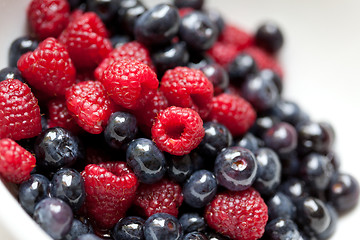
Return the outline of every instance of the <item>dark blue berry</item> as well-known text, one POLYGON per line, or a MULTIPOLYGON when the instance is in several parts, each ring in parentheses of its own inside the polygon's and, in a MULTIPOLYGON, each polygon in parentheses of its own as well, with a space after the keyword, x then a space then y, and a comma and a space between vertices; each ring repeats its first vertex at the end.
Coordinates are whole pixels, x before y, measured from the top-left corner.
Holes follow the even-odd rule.
POLYGON ((193 173, 184 185, 183 190, 184 201, 190 206, 195 208, 199 208, 203 207, 213 199, 216 193, 217 189, 217 182, 215 177, 213 173, 209 171, 205 170, 200 170, 193 173))
POLYGON ((51 170, 53 171, 62 167, 67 167, 73 165, 76 161, 81 155, 78 138, 69 131, 59 127, 51 128, 44 131, 37 137, 35 145, 35 151, 37 162, 36 162, 41 168, 51 170))
POLYGON ((223 149, 228 147, 232 145, 232 136, 228 129, 223 125, 219 123, 213 122, 206 122, 203 126, 205 131, 205 135, 202 140, 198 147, 200 153, 205 157, 212 158, 210 159, 215 159, 217 156, 223 149))
POLYGON ((329 160, 332 165, 335 172, 338 172, 340 168, 341 162, 339 156, 335 153, 337 152, 332 151, 328 151, 330 152, 326 153, 326 156, 329 160))
POLYGON ((73 10, 79 7, 80 7, 81 4, 85 3, 85 0, 68 0, 68 2, 70 6, 71 10, 73 10))
POLYGON ((203 67, 204 67, 209 64, 215 63, 213 59, 210 56, 203 52, 193 51, 189 51, 190 55, 190 57, 188 67, 191 68, 200 69, 203 67))
POLYGON ((204 3, 204 0, 174 0, 174 5, 179 8, 191 8, 199 10, 201 9, 204 3))
POLYGON ((287 154, 294 150, 297 146, 297 133, 294 127, 291 125, 285 122, 280 122, 271 128, 264 134, 263 139, 265 143, 266 146, 272 149, 281 155, 282 154, 287 154))
POLYGON ((295 219, 296 213, 296 208, 294 204, 289 197, 281 192, 277 192, 276 194, 269 199, 266 203, 268 207, 268 211, 269 221, 270 221, 279 217, 291 219, 295 219))
POLYGON ((141 182, 149 184, 156 182, 162 178, 166 171, 166 163, 165 158, 163 154, 157 147, 154 142, 148 139, 140 138, 135 140, 130 143, 126 153, 126 158, 127 164, 131 167, 138 178, 141 182))
POLYGON ((193 163, 191 158, 190 155, 176 156, 168 154, 166 155, 167 163, 167 174, 169 178, 179 183, 181 183, 188 179, 194 170, 193 167, 193 163))
POLYGON ((111 37, 110 40, 112 44, 113 48, 116 48, 121 46, 125 44, 126 43, 130 42, 132 39, 127 35, 115 35, 111 37))
POLYGON ((214 95, 216 95, 220 94, 226 90, 228 88, 229 84, 229 77, 227 72, 223 67, 218 64, 214 63, 210 64, 208 64, 200 68, 200 69, 211 83, 213 84, 214 88, 214 95))
POLYGON ((308 196, 309 196, 309 193, 307 188, 306 187, 305 182, 299 179, 295 178, 291 178, 281 183, 280 187, 279 185, 279 190, 286 195, 294 202, 295 202, 308 196))
POLYGON ((88 0, 86 1, 87 5, 87 11, 95 12, 98 16, 105 24, 109 24, 113 19, 117 10, 118 7, 117 0, 88 0))
POLYGON ((35 221, 39 224, 41 228, 53 238, 56 239, 62 239, 70 231, 73 219, 73 214, 71 208, 66 203, 59 199, 55 198, 45 198, 36 205, 33 217, 35 221))
POLYGON ((120 6, 117 12, 117 23, 119 30, 123 30, 130 35, 133 36, 134 34, 135 23, 140 16, 147 11, 147 9, 141 1, 137 0, 123 0, 118 2, 120 6))
POLYGON ((105 141, 113 148, 118 149, 126 149, 128 143, 134 139, 135 139, 137 132, 138 132, 137 121, 134 115, 124 112, 115 112, 109 117, 108 124, 105 129, 104 132, 105 141))
POLYGON ((260 138, 262 138, 265 132, 277 124, 280 123, 280 119, 277 118, 277 117, 270 115, 262 115, 258 116, 253 125, 251 128, 251 132, 255 134, 254 135, 260 138))
POLYGON ((295 150, 291 152, 286 154, 281 154, 280 157, 279 155, 282 168, 282 177, 284 178, 288 178, 298 174, 299 172, 300 164, 300 160, 296 151, 295 150))
POLYGON ((136 40, 146 45, 159 45, 163 44, 168 43, 175 37, 178 32, 180 23, 180 17, 177 9, 173 6, 166 4, 159 4, 145 12, 136 20, 134 33, 136 40))
POLYGON ((17 79, 21 81, 21 82, 25 82, 21 75, 21 72, 17 69, 19 68, 13 67, 7 67, 0 70, 0 82, 5 80, 8 79, 17 79))
POLYGON ((33 215, 34 210, 37 203, 48 196, 49 190, 49 186, 50 182, 45 176, 38 174, 32 174, 30 178, 19 186, 19 193, 18 195, 20 204, 23 208, 28 214, 33 215))
POLYGON ((85 200, 85 192, 84 181, 80 173, 76 170, 67 168, 63 168, 55 173, 51 182, 50 191, 51 196, 58 198, 66 202, 73 210, 75 212, 80 209, 85 200))
POLYGON ((255 188, 259 191, 261 195, 270 195, 274 193, 276 189, 279 185, 281 180, 281 164, 278 155, 272 150, 268 148, 261 148, 254 152, 256 159, 258 168, 257 172, 257 176, 253 186, 255 188))
POLYGON ((183 236, 183 231, 181 226, 177 219, 173 216, 169 214, 165 213, 158 213, 149 217, 146 221, 144 225, 144 234, 146 238, 146 240, 181 240, 183 236))
POLYGON ((225 22, 220 12, 216 9, 215 9, 211 8, 213 9, 208 9, 204 10, 204 12, 209 18, 216 26, 218 30, 218 34, 220 35, 225 27, 225 22))
POLYGON ((135 216, 131 216, 123 218, 115 225, 115 226, 112 232, 113 232, 113 236, 114 240, 141 240, 145 239, 143 231, 143 226, 145 222, 142 218, 135 216))
POLYGON ((197 213, 185 213, 180 217, 179 221, 181 225, 184 232, 185 233, 187 233, 197 231, 201 231, 205 230, 206 226, 206 224, 204 218, 197 213))
POLYGON ((230 190, 235 191, 240 191, 246 189, 252 185, 255 180, 257 171, 257 163, 255 157, 251 151, 242 147, 234 146, 235 147, 230 147, 221 152, 217 157, 215 161, 214 173, 219 184, 225 187, 230 190))
POLYGON ((179 38, 186 42, 189 47, 190 48, 197 51, 204 51, 210 49, 215 42, 218 36, 218 31, 216 25, 210 20, 208 16, 201 12, 197 11, 193 11, 183 17, 181 20, 179 31, 179 38))
POLYGON ((253 152, 259 149, 259 147, 263 144, 261 140, 255 137, 252 133, 248 132, 242 138, 237 140, 234 145, 236 146, 240 146, 241 147, 246 148, 253 152))
POLYGON ((283 90, 283 82, 279 75, 272 70, 270 69, 264 69, 260 71, 259 74, 262 78, 268 80, 266 81, 270 81, 274 82, 277 88, 280 96, 283 90))
POLYGON ((231 83, 237 86, 241 86, 244 81, 251 75, 257 73, 258 69, 257 65, 254 59, 249 55, 245 53, 240 53, 242 54, 237 55, 233 61, 229 64, 227 68, 229 75, 231 83))
POLYGON ((77 219, 74 219, 69 233, 65 235, 65 237, 61 240, 75 240, 81 235, 89 233, 92 233, 93 231, 92 227, 88 224, 84 223, 77 219))
POLYGON ((276 116, 282 121, 287 122, 295 126, 300 122, 302 121, 302 112, 299 106, 295 102, 282 99, 280 99, 273 107, 271 110, 271 114, 275 115, 276 116))
POLYGON ((30 38, 31 37, 22 37, 15 39, 12 43, 10 47, 9 54, 9 67, 17 67, 17 62, 21 56, 25 53, 30 51, 34 51, 37 47, 38 45, 38 41, 35 40, 30 38))
POLYGON ((301 233, 300 232, 297 225, 296 224, 293 220, 286 218, 279 217, 271 221, 266 225, 265 232, 266 239, 277 240, 304 240, 301 233))
POLYGON ((326 206, 329 212, 330 216, 330 223, 327 229, 321 233, 317 235, 317 239, 322 240, 329 239, 334 233, 336 229, 338 220, 338 215, 335 209, 332 205, 328 204, 326 204, 326 206))
POLYGON ((102 238, 101 238, 96 235, 91 233, 87 233, 87 234, 80 235, 76 240, 102 240, 102 238))
POLYGON ((205 167, 206 159, 197 152, 199 151, 194 150, 193 151, 189 153, 190 157, 192 161, 193 171, 198 171, 196 170, 204 169, 205 167))
POLYGON ((208 240, 231 240, 228 237, 224 236, 219 233, 211 231, 207 231, 206 233, 205 231, 205 234, 208 238, 208 240))
POLYGON ((188 233, 184 236, 183 240, 208 240, 208 239, 203 233, 197 232, 190 232, 192 233, 188 233))
POLYGON ((344 173, 340 173, 335 176, 328 187, 327 194, 328 200, 335 208, 338 213, 344 213, 354 208, 357 204, 359 200, 359 184, 357 180, 352 176, 344 173))
POLYGON ((284 38, 282 33, 279 27, 276 23, 272 22, 266 22, 259 27, 255 35, 255 41, 256 45, 262 48, 268 52, 271 53, 275 53, 279 51, 283 45, 284 41, 284 38))

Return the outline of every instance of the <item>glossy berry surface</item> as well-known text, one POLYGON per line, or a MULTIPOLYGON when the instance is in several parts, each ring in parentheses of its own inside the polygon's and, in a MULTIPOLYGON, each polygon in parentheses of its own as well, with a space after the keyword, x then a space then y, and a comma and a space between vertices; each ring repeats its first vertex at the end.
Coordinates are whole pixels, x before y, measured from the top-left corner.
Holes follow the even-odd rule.
POLYGON ((101 238, 96 235, 91 233, 86 233, 88 234, 83 234, 78 237, 77 240, 101 240, 101 238))
POLYGON ((140 1, 136 0, 130 0, 126 1, 122 1, 117 4, 121 6, 120 7, 117 12, 116 16, 116 20, 118 25, 119 26, 125 30, 125 32, 132 36, 134 35, 134 30, 137 19, 144 13, 148 10, 146 6, 140 1))
POLYGON ((63 239, 64 240, 77 240, 79 236, 90 233, 94 232, 93 231, 92 227, 87 223, 86 222, 84 223, 79 220, 75 218, 74 218, 72 223, 71 228, 68 234, 67 233, 63 239))
POLYGON ((134 216, 130 216, 122 219, 116 224, 113 230, 113 236, 115 240, 141 240, 145 239, 143 231, 143 226, 145 222, 142 218, 134 216))
POLYGON ((296 201, 304 198, 310 195, 304 181, 301 180, 296 178, 291 178, 281 183, 279 190, 286 195, 293 201, 295 202, 296 201))
POLYGON ((36 205, 34 213, 33 218, 40 226, 45 232, 55 239, 60 239, 64 237, 70 230, 73 219, 73 214, 71 209, 66 203, 59 199, 55 198, 45 198, 36 205))
POLYGON ((149 217, 146 221, 144 225, 144 235, 146 236, 146 240, 181 240, 183 236, 183 233, 181 225, 175 217, 166 213, 158 213, 149 217))
POLYGON ((166 163, 165 158, 163 154, 154 143, 150 139, 140 138, 132 141, 127 149, 126 154, 126 159, 127 163, 133 170, 140 182, 151 184, 161 179, 164 175, 166 171, 165 167, 166 163))
POLYGON ((284 122, 280 122, 271 128, 265 133, 263 138, 266 146, 272 149, 278 153, 279 154, 284 154, 289 153, 294 150, 297 146, 297 133, 295 129, 292 125, 289 124, 284 122))
POLYGON ((268 81, 274 82, 277 88, 280 95, 283 91, 283 82, 281 77, 274 71, 270 69, 264 68, 266 69, 262 69, 259 73, 260 77, 268 81))
POLYGON ((253 74, 255 74, 258 70, 258 68, 254 59, 249 55, 245 53, 240 53, 242 54, 237 55, 233 61, 227 66, 227 71, 228 69, 230 79, 233 84, 239 86, 246 80, 246 78, 253 74))
POLYGON ((24 82, 24 80, 21 75, 21 72, 15 67, 7 67, 0 70, 0 82, 5 80, 8 79, 17 79, 22 82, 24 82))
POLYGON ((271 221, 267 224, 266 228, 265 237, 266 235, 269 239, 276 240, 283 240, 287 239, 298 240, 304 240, 300 231, 297 225, 293 220, 281 217, 280 217, 271 221))
POLYGON ((192 233, 188 233, 184 236, 183 240, 206 240, 208 239, 203 233, 199 232, 190 232, 192 233))
POLYGON ((167 163, 167 167, 166 167, 169 178, 179 183, 183 182, 190 177, 194 170, 193 162, 191 158, 190 154, 188 154, 181 156, 176 156, 168 154, 167 156, 166 154, 167 163))
POLYGON ((304 121, 302 114, 302 110, 300 109, 299 105, 292 101, 281 99, 278 100, 276 104, 272 107, 271 112, 270 114, 273 115, 278 118, 282 121, 287 122, 295 126, 300 123, 304 121))
POLYGON ((16 39, 11 43, 9 51, 9 58, 8 63, 9 67, 17 67, 17 62, 20 57, 25 53, 30 51, 34 51, 38 46, 38 41, 34 39, 27 36, 23 36, 25 37, 20 37, 16 39))
POLYGON ((179 221, 181 225, 184 232, 184 233, 188 233, 196 231, 201 231, 205 230, 206 226, 206 224, 204 218, 197 213, 184 213, 179 219, 179 221))
POLYGON ((266 22, 259 27, 255 35, 255 41, 256 45, 257 45, 265 50, 270 53, 275 53, 279 51, 282 46, 284 42, 284 37, 282 33, 282 32, 277 24, 273 22, 266 22))
POLYGON ((248 188, 254 183, 256 176, 258 166, 255 157, 252 152, 247 149, 241 147, 233 146, 235 147, 230 147, 221 152, 217 157, 215 161, 214 173, 219 184, 225 187, 230 190, 235 191, 240 191, 244 190, 248 188))
POLYGON ((201 9, 204 3, 204 0, 174 0, 174 5, 180 9, 181 8, 190 8, 197 9, 197 10, 201 9))
POLYGON ((269 221, 273 220, 280 217, 281 218, 295 219, 296 215, 296 208, 294 204, 290 198, 286 195, 281 192, 276 192, 271 198, 267 200, 266 205, 267 203, 268 209, 269 221))
POLYGON ((107 24, 113 19, 116 13, 116 11, 118 7, 117 1, 113 0, 86 0, 87 11, 91 12, 95 12, 104 23, 107 24))
POLYGON ((259 149, 260 146, 264 144, 263 143, 259 138, 255 137, 252 133, 248 132, 241 138, 235 141, 234 145, 237 146, 242 147, 248 149, 253 152, 254 152, 259 149))
POLYGON ((217 182, 215 177, 213 173, 209 171, 205 170, 200 170, 193 173, 184 185, 183 188, 184 201, 189 205, 195 208, 199 208, 203 207, 212 200, 215 196, 217 189, 217 182))
POLYGON ((229 84, 229 77, 227 72, 223 67, 218 64, 214 63, 211 63, 199 68, 213 85, 214 87, 214 95, 216 95, 220 94, 226 90, 228 88, 229 84))

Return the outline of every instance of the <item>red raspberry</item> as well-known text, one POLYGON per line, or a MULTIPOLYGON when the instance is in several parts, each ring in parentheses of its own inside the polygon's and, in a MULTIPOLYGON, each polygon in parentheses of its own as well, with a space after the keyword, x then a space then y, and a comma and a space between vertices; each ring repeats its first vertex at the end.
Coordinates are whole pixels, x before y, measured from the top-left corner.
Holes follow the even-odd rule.
POLYGON ((134 173, 128 168, 124 162, 109 162, 107 163, 102 163, 98 165, 92 164, 86 166, 84 171, 81 173, 84 179, 86 195, 85 205, 88 216, 95 221, 98 227, 109 229, 113 227, 120 219, 124 217, 127 210, 131 205, 134 199, 138 183, 137 179, 134 173))
POLYGON ((218 194, 206 208, 204 218, 209 226, 219 232, 235 240, 255 240, 261 238, 265 230, 265 226, 268 219, 268 212, 267 207, 264 201, 256 190, 252 188, 250 188, 243 191, 237 191, 233 192, 229 191, 218 194))
POLYGON ((138 42, 134 41, 127 43, 118 47, 111 52, 101 63, 95 70, 94 74, 96 78, 96 79, 100 80, 102 75, 106 68, 114 62, 114 61, 126 59, 135 60, 139 61, 149 66, 151 69, 155 71, 155 69, 152 63, 148 49, 145 46, 138 42))
POLYGON ((30 89, 27 85, 16 79, 9 79, 4 81, 0 82, 0 138, 10 138, 14 140, 18 140, 37 136, 41 131, 41 120, 40 109, 37 100, 32 93, 30 89))
POLYGON ((83 128, 86 131, 93 134, 97 134, 101 133, 104 129, 111 114, 116 111, 115 105, 110 99, 106 93, 104 88, 101 82, 95 81, 85 81, 72 86, 66 93, 66 104, 69 111, 73 116, 79 126, 83 128))
POLYGON ((160 88, 171 105, 187 108, 190 108, 198 112, 201 117, 204 118, 208 115, 211 109, 211 102, 213 95, 214 90, 212 84, 205 76, 200 70, 192 69, 185 67, 176 67, 175 69, 171 69, 166 72, 161 80, 161 84, 160 88))
POLYGON ((67 27, 62 33, 59 38, 59 42, 63 44, 67 49, 76 67, 81 68, 93 68, 97 66, 112 50, 112 44, 108 38, 108 34, 104 24, 102 23, 100 19, 94 12, 89 12, 75 18, 67 27))
POLYGON ((238 54, 238 51, 235 45, 230 44, 217 41, 219 42, 215 42, 211 49, 210 49, 206 52, 219 64, 224 67, 230 63, 238 54))
POLYGON ((34 156, 14 141, 8 138, 4 138, 0 140, 0 175, 6 180, 18 184, 30 178, 30 173, 35 166, 36 160, 34 156))
POLYGON ((225 43, 233 45, 237 48, 238 52, 252 45, 253 43, 253 38, 251 35, 237 27, 233 25, 229 24, 227 24, 219 37, 219 41, 225 43))
POLYGON ((80 131, 80 127, 77 125, 75 120, 70 113, 67 108, 65 99, 59 98, 55 99, 51 99, 47 104, 48 110, 48 126, 49 128, 56 127, 61 127, 66 129, 74 133, 78 133, 80 131))
POLYGON ((154 71, 148 66, 136 60, 126 59, 113 62, 104 72, 102 75, 101 80, 108 94, 116 104, 128 109, 133 109, 138 107, 143 104, 146 99, 145 95, 153 95, 158 87, 159 82, 154 71))
POLYGON ((48 37, 58 37, 63 30, 67 25, 69 21, 70 9, 69 4, 67 0, 32 0, 29 5, 27 11, 27 17, 29 21, 31 27, 40 39, 44 39, 48 37))
POLYGON ((156 143, 160 150, 167 152, 174 155, 184 155, 189 153, 199 145, 203 138, 205 134, 203 126, 203 122, 198 113, 188 108, 183 108, 172 106, 162 111, 159 115, 151 130, 152 134, 153 141, 156 143))
POLYGON ((38 48, 21 56, 17 64, 22 75, 31 86, 49 96, 57 96, 64 95, 66 89, 75 83, 76 71, 67 51, 55 38, 48 38, 39 44, 38 48))
POLYGON ((167 213, 177 217, 178 213, 178 209, 181 205, 183 201, 183 197, 182 190, 179 184, 172 181, 166 179, 162 179, 162 180, 156 183, 150 185, 146 184, 140 184, 139 188, 138 188, 134 202, 134 205, 140 208, 142 212, 147 218, 156 213, 167 213))
POLYGON ((194 11, 194 9, 189 7, 184 7, 186 8, 180 8, 179 10, 179 14, 181 18, 190 13, 194 11))
POLYGON ((213 98, 212 103, 213 107, 209 116, 207 120, 218 122, 226 126, 234 137, 244 134, 251 126, 254 122, 256 118, 256 112, 248 102, 244 99, 239 96, 223 93, 213 98))

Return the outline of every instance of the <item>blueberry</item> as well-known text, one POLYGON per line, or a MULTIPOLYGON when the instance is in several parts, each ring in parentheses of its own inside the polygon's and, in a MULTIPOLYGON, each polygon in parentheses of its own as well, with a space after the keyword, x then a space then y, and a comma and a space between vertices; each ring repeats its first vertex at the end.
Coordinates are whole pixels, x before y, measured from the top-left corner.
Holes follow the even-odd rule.
POLYGON ((231 83, 237 86, 241 86, 241 85, 250 75, 255 74, 258 70, 257 64, 256 63, 254 59, 249 55, 245 53, 240 53, 242 54, 237 55, 233 61, 228 65, 227 70, 228 70, 231 83))
POLYGON ((37 47, 39 42, 29 37, 25 36, 26 37, 20 37, 14 40, 11 44, 9 52, 9 67, 17 67, 17 62, 21 56, 25 53, 30 51, 34 51, 37 47))
POLYGON ((174 5, 179 8, 191 8, 199 10, 201 9, 204 3, 204 0, 174 0, 174 5))
POLYGON ((132 39, 127 35, 115 35, 111 37, 110 40, 112 44, 113 48, 117 48, 125 44, 126 43, 130 42, 132 39))
POLYGON ((208 238, 208 240, 231 240, 228 237, 224 236, 219 233, 211 231, 207 231, 206 233, 205 231, 205 234, 208 238))
POLYGON ((299 106, 295 102, 287 100, 281 99, 273 106, 272 110, 271 108, 271 113, 276 116, 282 121, 287 122, 295 126, 300 122, 302 121, 302 112, 299 106))
POLYGON ((280 187, 279 185, 279 190, 286 195, 294 202, 309 196, 309 193, 307 188, 306 187, 305 182, 299 179, 295 178, 291 178, 281 183, 280 187))
POLYGON ((32 174, 30 178, 26 181, 20 184, 19 189, 19 193, 18 195, 20 204, 23 208, 28 214, 33 215, 35 207, 36 204, 43 199, 48 197, 50 181, 44 176, 39 174, 32 174))
POLYGON ((203 126, 205 131, 205 135, 202 140, 198 147, 200 153, 204 156, 213 159, 217 158, 216 157, 223 149, 228 147, 232 145, 232 136, 229 130, 223 125, 219 123, 213 122, 206 122, 203 126))
POLYGON ((223 92, 228 88, 229 84, 229 77, 227 72, 223 67, 218 64, 214 63, 212 63, 204 66, 200 68, 200 69, 211 83, 213 84, 214 88, 214 95, 217 95, 222 93, 223 92))
POLYGON ((241 94, 243 98, 244 98, 252 104, 254 108, 258 110, 258 111, 262 111, 267 110, 274 106, 279 99, 280 95, 277 87, 275 83, 269 79, 263 78, 258 74, 248 76, 241 86, 241 94))
POLYGON ((85 200, 85 190, 84 181, 80 173, 73 169, 63 168, 56 172, 51 182, 50 191, 51 196, 58 198, 66 202, 73 210, 75 212, 80 209, 85 200))
POLYGON ((74 219, 71 226, 70 232, 67 234, 65 236, 62 240, 75 240, 81 235, 89 233, 92 233, 93 231, 92 227, 88 224, 84 223, 77 219, 74 219))
POLYGON ((321 233, 317 235, 317 237, 319 240, 323 240, 328 239, 332 236, 336 229, 338 220, 338 215, 336 211, 332 205, 328 204, 326 204, 326 206, 329 212, 330 216, 330 223, 327 229, 321 233))
POLYGON ((86 233, 88 234, 85 234, 78 236, 79 237, 75 240, 102 240, 102 238, 100 238, 96 235, 91 233, 86 233))
POLYGON ((165 73, 166 70, 176 68, 174 67, 181 66, 185 66, 188 64, 189 58, 189 53, 184 42, 180 41, 180 42, 169 45, 156 49, 151 55, 152 60, 155 65, 158 75, 161 76, 165 73))
POLYGON ((73 219, 73 214, 71 209, 66 203, 59 199, 55 198, 45 198, 36 205, 33 217, 35 221, 39 224, 41 228, 53 238, 56 239, 60 239, 64 237, 70 231, 73 219))
POLYGON ((262 78, 267 80, 270 81, 274 82, 277 88, 280 96, 283 90, 283 82, 280 76, 272 70, 270 69, 265 68, 260 71, 259 74, 262 78))
POLYGON ((8 79, 17 79, 24 83, 25 82, 21 75, 21 72, 17 69, 19 68, 13 67, 7 67, 0 70, 0 82, 5 80, 8 79))
POLYGON ((221 152, 217 157, 215 161, 214 173, 219 184, 223 186, 232 191, 240 191, 246 189, 252 185, 255 180, 257 171, 257 163, 255 157, 252 152, 247 149, 237 146, 233 146, 235 147, 230 147, 221 152))
POLYGON ((276 23, 272 22, 267 22, 263 24, 257 29, 255 36, 255 41, 256 45, 257 45, 265 50, 270 53, 275 53, 279 51, 283 45, 284 41, 284 38, 282 33, 279 27, 276 23))
POLYGON ((216 9, 207 9, 203 11, 216 26, 218 30, 218 34, 220 35, 225 27, 225 22, 220 12, 216 9))
POLYGON ((85 2, 85 0, 68 0, 68 2, 70 6, 71 10, 73 10, 79 7, 81 7, 79 6, 85 2))
POLYGON ((189 68, 202 69, 200 68, 204 67, 209 64, 215 63, 213 59, 210 56, 203 52, 191 51, 189 51, 190 55, 190 57, 188 65, 189 68))
POLYGON ((187 233, 197 231, 201 231, 205 230, 206 226, 206 224, 204 218, 197 213, 185 213, 180 217, 179 221, 181 225, 184 232, 185 233, 187 233))
POLYGON ((146 240, 178 240, 182 239, 183 235, 183 231, 181 226, 177 219, 173 216, 169 214, 165 213, 158 213, 149 217, 146 221, 144 225, 144 235, 146 240))
POLYGON ((115 112, 109 117, 108 124, 105 129, 104 132, 105 141, 113 148, 118 149, 126 149, 128 143, 134 139, 135 139, 137 132, 138 132, 137 121, 134 115, 124 112, 115 112))
POLYGON ((203 207, 213 199, 216 193, 217 187, 217 182, 215 177, 213 173, 209 171, 205 170, 200 170, 193 173, 184 185, 183 188, 184 201, 189 205, 195 208, 199 208, 203 207))
POLYGON ((218 31, 216 25, 210 20, 208 16, 201 12, 197 11, 194 11, 184 16, 181 20, 179 31, 179 38, 186 42, 189 47, 197 51, 204 51, 210 49, 215 42, 218 36, 218 31))
POLYGON ((43 132, 37 137, 35 145, 35 152, 37 161, 37 165, 45 169, 51 170, 55 170, 64 167, 68 167, 74 164, 81 155, 78 138, 69 131, 59 127, 47 129, 43 132))
POLYGON ((298 174, 300 166, 300 160, 296 151, 295 150, 291 152, 286 154, 281 154, 280 157, 279 155, 282 168, 282 177, 284 178, 288 178, 298 174))
POLYGON ((180 17, 178 11, 174 6, 166 4, 159 4, 143 13, 136 21, 135 26, 134 32, 136 40, 146 45, 159 45, 163 44, 168 43, 175 37, 178 32, 180 23, 180 17))
POLYGON ((285 218, 280 217, 271 221, 266 225, 265 234, 269 239, 274 240, 304 240, 301 233, 300 232, 297 225, 296 224, 293 220, 285 218))
POLYGON ((95 12, 100 19, 106 24, 109 24, 113 19, 116 13, 118 7, 117 0, 88 0, 86 1, 87 5, 87 11, 95 12))
POLYGON ((170 179, 171 179, 179 183, 181 183, 188 179, 194 170, 193 169, 193 163, 191 158, 190 155, 176 156, 168 154, 166 155, 167 163, 167 173, 170 179))
POLYGON ((280 122, 280 118, 279 120, 277 117, 270 115, 261 115, 259 116, 258 116, 253 125, 251 128, 251 132, 255 134, 254 135, 260 138, 262 138, 265 132, 280 122))
POLYGON ((133 37, 134 33, 135 24, 137 20, 141 15, 147 11, 147 9, 141 1, 137 0, 123 0, 118 2, 120 6, 117 12, 117 22, 118 28, 122 29, 120 30, 126 30, 124 31, 133 37))
POLYGON ((332 151, 330 151, 326 153, 326 156, 329 160, 332 165, 335 172, 338 172, 339 171, 341 162, 339 157, 336 152, 332 151))
POLYGON ((184 236, 183 240, 208 240, 208 239, 203 233, 197 232, 190 232, 192 233, 188 233, 184 236))
POLYGON ((248 149, 253 152, 259 149, 259 148, 262 144, 262 141, 254 136, 252 133, 248 132, 241 138, 236 141, 234 145, 237 146, 239 146, 248 149))
POLYGON ((142 218, 135 216, 131 216, 123 218, 115 225, 115 226, 113 230, 113 236, 114 240, 142 240, 144 239, 143 226, 145 222, 142 218))
POLYGON ((337 174, 328 187, 327 194, 328 200, 335 208, 338 213, 344 213, 354 208, 357 204, 359 200, 359 184, 357 180, 352 176, 344 173, 339 173, 341 174, 337 174))
POLYGON ((266 146, 272 149, 281 155, 281 154, 285 154, 289 153, 294 150, 297 146, 297 133, 294 127, 291 125, 285 122, 280 122, 271 128, 264 134, 263 139, 265 143, 266 146))
POLYGON ((277 192, 276 194, 269 199, 266 203, 268 207, 268 211, 269 221, 270 221, 279 217, 291 219, 295 219, 296 213, 296 208, 294 204, 289 197, 281 192, 277 192))
POLYGON ((197 152, 199 151, 195 150, 194 150, 189 153, 189 154, 192 161, 193 171, 194 171, 206 168, 205 167, 206 159, 197 152))
POLYGON ((257 176, 253 186, 255 188, 259 191, 261 195, 270 195, 274 193, 276 189, 279 185, 281 180, 281 164, 278 156, 273 150, 266 148, 261 148, 254 152, 256 159, 258 168, 257 171, 257 176))
POLYGON ((141 182, 149 184, 156 182, 162 178, 166 171, 165 167, 166 163, 165 158, 163 154, 157 147, 154 142, 148 139, 140 138, 135 140, 130 143, 126 153, 126 158, 127 164, 131 167, 138 178, 141 182))

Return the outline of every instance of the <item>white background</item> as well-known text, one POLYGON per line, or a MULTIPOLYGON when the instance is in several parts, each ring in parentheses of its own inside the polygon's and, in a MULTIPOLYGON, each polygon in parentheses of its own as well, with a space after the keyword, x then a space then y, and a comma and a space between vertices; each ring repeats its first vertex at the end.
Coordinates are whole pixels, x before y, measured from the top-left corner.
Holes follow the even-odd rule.
MULTIPOLYGON (((342 161, 341 171, 353 174, 356 178, 360 179, 359 139, 360 135, 360 36, 360 0, 307 0, 297 1, 275 0, 270 1, 250 0, 208 0, 207 6, 217 8, 222 12, 226 19, 249 31, 254 31, 261 22, 268 19, 276 21, 281 27, 284 32, 286 43, 279 58, 285 71, 285 97, 294 100, 316 120, 322 120, 329 121, 334 127, 336 131, 336 149, 342 161)), ((10 196, 4 191, 4 187, 0 183, 0 239, 41 239, 41 232, 26 230, 34 228, 33 224, 10 196), (11 228, 12 234, 5 230, 11 228)), ((1 13, 0 18, 0 68, 6 67, 8 48, 11 41, 25 32, 25 7, 29 0, 0 0, 1 13)), ((355 239, 358 234, 358 224, 360 220, 360 210, 358 206, 354 211, 340 218, 337 233, 330 239, 355 239)), ((151 6, 161 1, 152 1, 148 0, 146 5, 151 6)))

